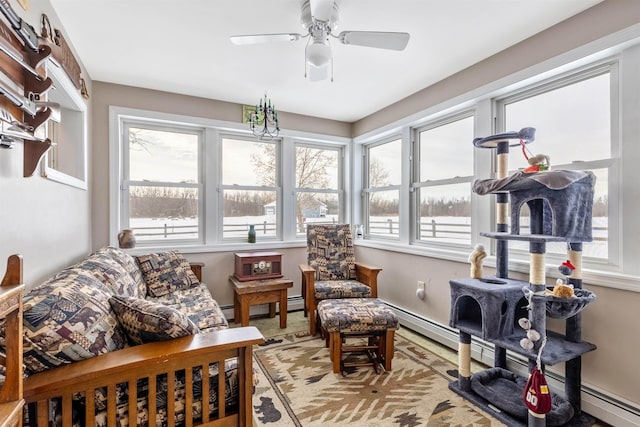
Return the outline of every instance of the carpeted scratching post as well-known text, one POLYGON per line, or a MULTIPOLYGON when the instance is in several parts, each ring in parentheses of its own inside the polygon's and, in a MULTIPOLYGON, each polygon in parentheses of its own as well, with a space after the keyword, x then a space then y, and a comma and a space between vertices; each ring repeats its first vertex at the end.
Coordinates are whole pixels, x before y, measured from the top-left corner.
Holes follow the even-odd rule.
POLYGON ((471 335, 461 331, 459 335, 458 368, 458 384, 461 390, 470 391, 471 369, 470 365, 471 363, 471 335))
MULTIPOLYGON (((571 404, 577 413, 581 413, 581 398, 580 394, 581 374, 581 357, 577 357, 567 362, 565 366, 565 392, 567 399, 571 404)), ((573 285, 574 289, 582 289, 582 243, 568 243, 568 258, 575 268, 570 276, 567 280, 567 283, 573 285)), ((565 333, 567 340, 574 342, 580 342, 582 337, 581 316, 580 312, 566 320, 565 333)))
MULTIPOLYGON (((516 135, 512 135, 512 137, 488 138, 478 139, 474 140, 474 145, 479 148, 495 148, 496 152, 496 178, 503 179, 507 177, 508 171, 510 143, 516 135)), ((509 192, 496 192, 496 232, 509 232, 508 216, 509 208, 509 192)), ((508 242, 505 240, 496 240, 496 278, 508 278, 508 242)), ((494 367, 506 368, 506 349, 496 345, 494 348, 494 367)), ((533 141, 535 133, 535 129, 531 128, 526 128, 517 134, 517 138, 528 143, 533 141)), ((521 144, 518 142, 513 144, 514 146, 521 144)))
POLYGON ((543 427, 547 426, 580 427, 591 426, 595 420, 581 412, 580 399, 581 377, 581 355, 595 349, 595 345, 581 341, 581 310, 596 297, 582 288, 582 242, 592 241, 592 214, 594 175, 588 171, 571 171, 517 172, 507 175, 509 147, 527 144, 534 140, 535 128, 524 128, 520 131, 474 139, 473 144, 479 148, 496 148, 496 178, 474 181, 473 189, 478 195, 496 194, 496 232, 479 234, 496 240, 496 277, 450 279, 451 298, 450 325, 460 331, 458 381, 449 384, 451 389, 491 413, 509 426, 543 427), (565 397, 551 392, 552 408, 533 407, 537 413, 522 399, 527 379, 505 370, 507 350, 527 356, 530 373, 537 367, 540 374, 546 366, 565 362, 565 397), (574 286, 575 297, 570 299, 547 295, 545 268, 546 243, 567 242, 568 250, 567 259, 575 267, 566 283, 574 286), (508 279, 508 240, 528 242, 530 257, 529 282, 508 279), (471 375, 471 335, 495 344, 495 367, 471 375), (565 336, 546 330, 546 316, 566 320, 565 336), (530 234, 520 235, 520 210, 526 202, 530 213, 530 234), (536 330, 542 339, 529 339, 530 330, 536 330), (528 326, 522 326, 521 319, 528 321, 528 326), (509 232, 509 210, 511 223, 509 232))
MULTIPOLYGON (((506 192, 500 192, 496 194, 496 232, 509 232, 508 216, 509 200, 509 194, 506 192)), ((508 278, 508 241, 499 239, 496 243, 496 276, 499 278, 508 278)), ((506 178, 508 173, 509 140, 498 142, 496 148, 497 163, 496 176, 499 179, 506 178)), ((506 368, 506 349, 495 345, 494 367, 506 368)))
MULTIPOLYGON (((529 246, 530 258, 530 279, 529 290, 535 295, 543 294, 546 290, 545 275, 545 260, 546 246, 545 242, 530 242, 529 246)), ((546 337, 546 310, 543 302, 532 300, 531 306, 529 310, 529 320, 531 323, 531 328, 536 330, 542 337, 546 337)), ((528 412, 528 427, 546 427, 546 415, 536 413, 529 409, 528 412)), ((543 340, 539 340, 534 343, 533 353, 537 354, 542 344, 543 340)), ((534 360, 529 357, 529 372, 531 373, 535 364, 534 360)))

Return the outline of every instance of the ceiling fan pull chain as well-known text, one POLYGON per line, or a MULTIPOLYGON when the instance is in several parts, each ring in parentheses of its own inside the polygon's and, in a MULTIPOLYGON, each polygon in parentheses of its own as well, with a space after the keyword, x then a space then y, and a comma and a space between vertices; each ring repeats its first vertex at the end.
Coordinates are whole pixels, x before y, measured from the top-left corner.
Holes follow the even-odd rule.
MULTIPOLYGON (((308 68, 307 70, 308 65, 306 57, 306 53, 305 53, 304 62, 304 77, 306 80, 308 75, 307 72, 308 68)), ((307 42, 305 48, 305 52, 309 44, 312 37, 307 38, 307 42)))
POLYGON ((334 67, 333 56, 331 53, 331 60, 330 58, 331 68, 331 81, 333 84, 334 78, 334 67))

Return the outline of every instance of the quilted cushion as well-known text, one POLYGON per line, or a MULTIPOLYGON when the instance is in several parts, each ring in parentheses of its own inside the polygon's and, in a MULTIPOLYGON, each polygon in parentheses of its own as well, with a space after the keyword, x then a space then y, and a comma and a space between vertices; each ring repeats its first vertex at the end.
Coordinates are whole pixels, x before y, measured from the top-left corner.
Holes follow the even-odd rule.
POLYGON ((135 261, 131 256, 115 248, 107 247, 97 251, 73 267, 83 269, 92 274, 100 281, 111 289, 114 294, 142 298, 146 296, 146 288, 140 270, 135 261))
POLYGON ((352 333, 367 333, 377 331, 384 331, 390 329, 399 329, 399 323, 395 313, 385 304, 381 300, 373 298, 352 298, 348 299, 338 299, 324 300, 320 302, 317 307, 318 314, 320 318, 322 329, 328 332, 338 332, 347 334, 352 333))
POLYGON ((100 255, 104 254, 106 257, 110 257, 124 268, 130 275, 134 283, 136 283, 138 288, 138 294, 142 299, 147 293, 146 284, 143 279, 140 269, 135 259, 127 253, 117 248, 111 247, 105 247, 96 252, 96 254, 100 255))
POLYGON ((307 224, 307 239, 308 263, 316 272, 316 280, 351 280, 355 279, 355 258, 352 239, 351 229, 348 224, 338 224, 334 225, 326 224, 307 224))
POLYGON ((160 341, 191 335, 199 332, 198 327, 189 319, 187 315, 171 307, 140 299, 115 295, 109 301, 117 317, 118 321, 128 338, 130 344, 135 345, 151 342, 160 341))
POLYGON ((159 253, 136 256, 136 259, 146 283, 148 296, 158 297, 173 292, 176 290, 188 288, 199 284, 199 281, 191 269, 188 261, 179 253, 175 251, 168 251, 159 253))
POLYGON ((352 280, 332 280, 330 281, 319 281, 314 283, 314 292, 316 300, 347 298, 371 298, 371 288, 365 284, 352 280))
POLYGON ((110 290, 91 274, 81 269, 67 268, 26 294, 24 298, 24 363, 27 373, 37 373, 64 364, 93 357, 97 355, 124 348, 126 341, 110 308, 108 301, 112 294, 110 290))
POLYGON ((201 332, 209 332, 215 330, 228 328, 228 323, 224 315, 217 302, 212 298, 211 294, 206 285, 201 283, 200 285, 167 294, 160 297, 148 297, 147 300, 162 304, 176 309, 185 314, 197 325, 201 332))

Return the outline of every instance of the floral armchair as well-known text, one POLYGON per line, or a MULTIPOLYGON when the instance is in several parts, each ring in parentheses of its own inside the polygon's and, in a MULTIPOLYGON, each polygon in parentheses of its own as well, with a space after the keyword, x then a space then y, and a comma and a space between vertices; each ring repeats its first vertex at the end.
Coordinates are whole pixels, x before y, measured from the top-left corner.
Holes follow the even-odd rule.
POLYGON ((302 273, 302 296, 304 300, 305 315, 309 317, 310 334, 314 335, 317 331, 316 306, 319 301, 325 299, 352 298, 377 298, 377 276, 382 269, 355 262, 353 243, 351 229, 349 224, 307 224, 307 263, 299 266, 302 273))

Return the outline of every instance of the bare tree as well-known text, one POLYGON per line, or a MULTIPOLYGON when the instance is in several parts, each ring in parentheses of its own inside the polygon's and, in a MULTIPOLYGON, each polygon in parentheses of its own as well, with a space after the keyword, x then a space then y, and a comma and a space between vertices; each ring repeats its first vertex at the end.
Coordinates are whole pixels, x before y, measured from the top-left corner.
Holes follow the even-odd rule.
POLYGON ((138 129, 130 128, 128 133, 129 141, 129 145, 130 149, 139 150, 141 149, 149 152, 148 145, 153 143, 142 135, 145 133, 143 129, 138 129))
POLYGON ((198 209, 197 190, 192 188, 149 187, 136 187, 134 186, 130 188, 130 216, 133 218, 166 218, 173 217, 177 218, 196 217, 198 213, 198 209))
POLYGON ((382 187, 388 185, 390 185, 389 180, 389 173, 380 162, 378 158, 373 158, 370 162, 368 173, 368 188, 382 187))
POLYGON ((261 144, 261 154, 251 153, 251 161, 255 168, 256 175, 260 178, 262 185, 273 187, 276 185, 276 147, 274 144, 261 144))
MULTIPOLYGON (((297 146, 295 156, 295 184, 298 189, 326 189, 329 185, 328 169, 335 166, 335 159, 326 151, 318 148, 297 146)), ((251 160, 263 185, 270 186, 275 186, 276 172, 276 153, 275 146, 265 143, 261 154, 251 156, 251 160)), ((314 193, 308 192, 298 192, 296 198, 296 214, 299 231, 303 231, 303 210, 316 207, 319 202, 314 193)))
MULTIPOLYGON (((373 158, 370 162, 368 170, 368 188, 377 188, 386 186, 391 184, 389 181, 389 171, 384 168, 378 158, 373 158)), ((377 192, 369 192, 369 205, 372 213, 375 213, 381 215, 384 210, 382 206, 385 202, 379 199, 377 192)))

